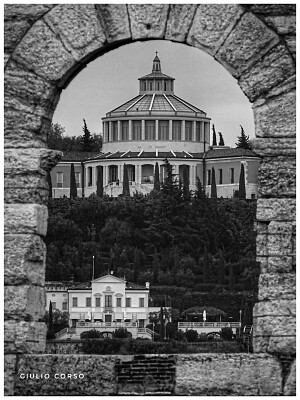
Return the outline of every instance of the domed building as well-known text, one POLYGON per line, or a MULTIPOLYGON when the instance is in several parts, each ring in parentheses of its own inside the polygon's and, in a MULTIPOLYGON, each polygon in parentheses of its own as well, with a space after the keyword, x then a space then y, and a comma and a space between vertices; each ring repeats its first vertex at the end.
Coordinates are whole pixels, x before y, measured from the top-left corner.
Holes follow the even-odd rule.
POLYGON ((238 186, 241 163, 245 166, 246 187, 247 197, 256 197, 257 191, 257 171, 260 159, 252 151, 243 149, 235 149, 225 146, 210 146, 210 120, 204 111, 177 96, 175 92, 174 78, 163 73, 157 52, 153 62, 151 73, 139 78, 139 94, 108 113, 102 118, 103 128, 103 147, 101 153, 66 153, 61 161, 51 172, 53 192, 53 197, 70 196, 70 164, 74 163, 78 192, 79 196, 87 196, 96 192, 98 178, 103 182, 104 192, 109 195, 115 197, 122 193, 122 185, 125 163, 127 167, 131 195, 137 191, 146 194, 153 190, 155 165, 157 162, 160 170, 160 182, 164 180, 164 160, 168 159, 173 167, 173 174, 182 180, 184 168, 188 175, 191 190, 195 189, 197 175, 208 193, 210 195, 211 174, 212 168, 215 167, 218 196, 231 197, 238 186))

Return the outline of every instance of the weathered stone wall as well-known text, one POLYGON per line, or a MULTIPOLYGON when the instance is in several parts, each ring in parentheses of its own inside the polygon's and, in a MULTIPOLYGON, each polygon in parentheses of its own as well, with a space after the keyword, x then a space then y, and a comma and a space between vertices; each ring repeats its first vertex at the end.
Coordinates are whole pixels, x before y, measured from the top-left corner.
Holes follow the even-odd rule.
MULTIPOLYGON (((181 359, 177 358, 177 393, 190 392, 188 382, 192 382, 199 395, 206 387, 210 394, 225 393, 225 386, 240 381, 239 394, 248 394, 250 386, 256 388, 256 394, 274 394, 279 390, 275 384, 268 385, 260 380, 270 366, 273 375, 278 377, 282 394, 295 394, 295 305, 295 42, 295 5, 283 4, 252 5, 222 4, 178 5, 142 4, 91 4, 45 5, 11 4, 5 6, 5 171, 5 356, 6 370, 5 389, 7 394, 21 393, 16 371, 49 368, 71 367, 76 360, 69 356, 60 357, 29 355, 45 351, 45 325, 41 322, 44 300, 45 247, 43 240, 47 227, 47 191, 46 174, 59 159, 59 153, 46 149, 47 133, 61 91, 88 62, 106 52, 123 44, 143 39, 164 39, 188 44, 205 51, 222 64, 238 81, 241 88, 253 104, 256 133, 254 149, 262 158, 259 179, 260 184, 257 216, 258 222, 257 253, 261 266, 259 301, 255 308, 254 347, 257 354, 249 357, 242 368, 231 368, 232 358, 225 358, 214 383, 207 387, 209 380, 203 380, 202 355, 187 362, 195 373, 182 378, 181 359)), ((99 358, 75 358, 85 370, 95 374, 95 365, 105 369, 102 375, 97 375, 96 384, 77 385, 69 383, 68 390, 75 394, 104 394, 110 378, 106 378, 113 364, 110 357, 104 366, 99 358)), ((56 384, 47 389, 53 394, 63 394, 66 389, 56 384)))

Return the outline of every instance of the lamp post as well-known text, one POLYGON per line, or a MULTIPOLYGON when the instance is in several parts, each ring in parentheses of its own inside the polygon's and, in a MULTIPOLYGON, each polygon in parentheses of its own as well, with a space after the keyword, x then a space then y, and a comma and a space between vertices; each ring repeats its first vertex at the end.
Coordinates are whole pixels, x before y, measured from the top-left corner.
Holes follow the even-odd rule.
POLYGON ((93 258, 93 267, 92 276, 92 280, 94 280, 94 255, 92 256, 93 258))

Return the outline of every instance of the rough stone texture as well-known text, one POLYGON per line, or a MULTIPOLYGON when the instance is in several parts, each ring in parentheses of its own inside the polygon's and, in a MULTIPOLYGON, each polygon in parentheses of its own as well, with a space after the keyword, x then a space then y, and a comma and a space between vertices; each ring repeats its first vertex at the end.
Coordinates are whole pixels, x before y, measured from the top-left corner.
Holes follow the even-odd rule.
POLYGON ((292 273, 278 274, 273 273, 271 274, 260 274, 259 281, 259 287, 258 300, 267 300, 280 299, 280 301, 286 300, 294 300, 296 297, 296 275, 292 273))
POLYGON ((170 4, 167 26, 165 37, 165 39, 181 42, 185 41, 187 36, 194 17, 197 5, 193 4, 170 4))
POLYGON ((296 137, 296 90, 291 90, 290 86, 294 86, 294 82, 293 82, 285 88, 289 91, 278 94, 277 96, 274 90, 274 96, 270 93, 272 97, 256 102, 253 106, 256 137, 296 137))
POLYGON ((268 234, 266 233, 258 233, 256 237, 256 252, 258 257, 264 256, 268 256, 268 251, 267 247, 268 239, 268 234))
POLYGON ((293 256, 280 256, 276 257, 257 257, 257 261, 260 262, 260 273, 263 274, 270 274, 275 273, 277 274, 290 273, 296 270, 295 269, 293 261, 293 256))
POLYGON ((258 155, 263 157, 264 156, 288 156, 286 157, 296 156, 296 138, 256 138, 251 140, 251 143, 253 147, 253 151, 258 155))
POLYGON ((270 26, 275 29, 278 33, 279 34, 283 35, 290 34, 296 34, 296 16, 294 15, 288 15, 283 16, 270 16, 265 18, 265 20, 269 26, 270 26))
POLYGON ((286 49, 286 48, 282 43, 273 48, 250 69, 243 73, 239 80, 239 85, 243 91, 252 102, 271 88, 279 84, 295 74, 295 63, 290 54, 286 49))
POLYGON ((164 37, 166 27, 168 12, 169 4, 128 4, 128 9, 131 31, 133 40, 150 38, 154 38, 159 39, 164 37))
POLYGON ((261 57, 277 44, 279 40, 278 36, 251 13, 245 13, 234 28, 216 55, 215 58, 224 65, 227 69, 234 77, 238 77, 245 71, 255 64, 261 57))
POLYGON ((10 20, 9 22, 5 21, 4 24, 4 51, 9 55, 12 53, 16 46, 25 34, 26 32, 30 27, 30 23, 25 20, 16 20, 12 21, 10 20))
POLYGON ((47 226, 48 210, 46 206, 34 204, 9 204, 5 205, 4 230, 5 234, 37 234, 43 236, 45 236, 47 232, 47 226))
POLYGON ((214 56, 226 38, 242 15, 244 11, 239 5, 231 4, 199 4, 197 9, 192 26, 187 39, 187 43, 199 48, 214 56))
POLYGON ((271 199, 259 198, 257 201, 257 210, 256 219, 259 221, 294 221, 296 216, 296 199, 277 199, 275 198, 271 199))
POLYGON ((14 320, 37 321, 43 317, 45 313, 46 300, 46 296, 44 288, 38 286, 28 285, 23 285, 19 286, 4 286, 4 295, 5 307, 4 314, 5 320, 14 320))
POLYGON ((26 70, 16 63, 12 62, 6 69, 4 81, 5 95, 4 99, 5 101, 5 107, 14 109, 18 112, 21 111, 25 113, 29 113, 34 114, 40 117, 51 119, 53 114, 55 104, 54 99, 58 94, 58 90, 52 82, 42 78, 31 72, 26 70))
POLYGON ((47 327, 45 323, 41 322, 30 322, 22 321, 18 322, 10 320, 4 322, 4 349, 5 353, 20 353, 18 354, 27 353, 41 353, 45 351, 46 345, 46 335, 47 327))
POLYGON ((104 396, 116 394, 116 387, 114 367, 117 356, 78 355, 22 355, 19 360, 18 368, 15 385, 15 396, 30 396, 38 394, 42 396, 65 395, 69 396, 73 395, 78 396, 83 395, 104 396), (19 375, 25 373, 50 374, 50 379, 21 379, 19 375), (84 374, 84 379, 55 379, 54 374, 80 374, 84 374))
POLYGON ((12 355, 5 354, 4 357, 5 368, 4 371, 4 395, 7 396, 13 396, 14 394, 15 373, 16 369, 17 362, 17 358, 16 355, 12 355))
POLYGON ((44 19, 53 31, 61 40, 64 45, 76 60, 79 60, 102 47, 106 39, 105 35, 101 27, 98 19, 96 15, 95 6, 91 4, 62 4, 57 6, 45 15, 44 19))
POLYGON ((45 277, 45 258, 46 246, 40 236, 34 235, 6 235, 4 239, 4 281, 5 285, 18 285, 31 283, 37 285, 43 285, 45 277))
POLYGON ((204 396, 213 395, 225 396, 236 395, 281 395, 281 368, 280 363, 271 357, 264 355, 250 355, 242 354, 240 355, 228 354, 217 355, 213 354, 200 354, 198 355, 178 355, 177 358, 175 395, 184 395, 204 396))
POLYGON ((292 4, 256 4, 250 6, 252 12, 265 15, 276 15, 274 16, 283 15, 292 15, 296 13, 296 5, 292 4))
POLYGON ((296 396, 296 360, 294 360, 291 365, 289 374, 285 383, 283 393, 286 396, 296 396))
POLYGON ((273 158, 265 157, 260 165, 258 176, 259 182, 259 195, 263 197, 296 197, 296 162, 295 158, 279 157, 273 158))
POLYGON ((36 22, 32 28, 30 29, 21 42, 16 48, 12 56, 14 60, 24 64, 27 68, 32 69, 39 75, 47 79, 55 81, 61 79, 64 75, 76 62, 72 55, 66 50, 63 44, 42 20, 36 22))
POLYGON ((98 18, 106 36, 107 43, 110 43, 131 38, 130 26, 129 21, 127 9, 127 4, 96 4, 95 6, 98 18))
POLYGON ((295 59, 296 59, 296 36, 294 35, 285 35, 285 38, 284 38, 289 50, 295 59))

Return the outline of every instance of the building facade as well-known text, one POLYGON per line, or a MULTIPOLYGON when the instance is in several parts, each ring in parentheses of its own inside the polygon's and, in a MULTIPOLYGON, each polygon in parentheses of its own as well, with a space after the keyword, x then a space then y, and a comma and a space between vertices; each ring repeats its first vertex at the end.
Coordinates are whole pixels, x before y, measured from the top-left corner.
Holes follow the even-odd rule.
POLYGON ((102 180, 105 194, 116 197, 122 193, 122 185, 125 163, 127 167, 131 193, 140 192, 147 195, 153 188, 155 166, 157 162, 160 170, 160 182, 164 179, 164 161, 167 157, 173 167, 173 173, 179 179, 183 177, 183 169, 187 171, 191 191, 196 188, 196 181, 198 177, 209 196, 211 181, 210 176, 213 167, 218 175, 217 190, 219 197, 232 197, 234 192, 238 187, 241 164, 244 164, 247 199, 257 197, 257 172, 260 160, 252 151, 243 149, 231 148, 227 146, 210 146, 210 120, 204 111, 182 99, 175 94, 174 78, 162 73, 160 60, 157 55, 154 59, 151 73, 139 78, 139 94, 120 106, 109 112, 102 118, 103 128, 103 147, 101 153, 65 153, 61 161, 51 172, 53 197, 70 196, 70 164, 74 164, 78 192, 78 196, 88 196, 97 191, 97 180, 102 180))

